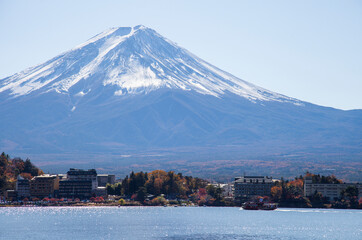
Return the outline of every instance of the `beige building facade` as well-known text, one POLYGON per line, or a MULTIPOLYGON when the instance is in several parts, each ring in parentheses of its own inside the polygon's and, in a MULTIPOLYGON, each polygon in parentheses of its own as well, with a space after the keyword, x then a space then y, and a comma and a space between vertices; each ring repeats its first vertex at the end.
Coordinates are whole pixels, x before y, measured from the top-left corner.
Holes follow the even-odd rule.
POLYGON ((50 197, 54 197, 54 191, 59 190, 59 176, 55 175, 44 174, 39 176, 33 177, 30 181, 30 195, 33 197, 41 198, 50 197))
POLYGON ((357 187, 359 194, 359 198, 362 197, 362 184, 356 183, 349 183, 333 184, 317 183, 313 183, 312 178, 313 177, 306 177, 304 181, 304 196, 307 197, 313 196, 316 192, 318 192, 322 194, 322 196, 327 198, 330 200, 334 200, 340 198, 341 192, 350 186, 355 187, 357 187))

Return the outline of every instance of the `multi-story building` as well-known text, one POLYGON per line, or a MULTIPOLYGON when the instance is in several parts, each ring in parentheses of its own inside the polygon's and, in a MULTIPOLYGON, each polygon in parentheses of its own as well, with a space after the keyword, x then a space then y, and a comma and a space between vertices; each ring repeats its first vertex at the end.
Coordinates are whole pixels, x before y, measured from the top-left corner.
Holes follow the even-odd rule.
POLYGON ((63 179, 59 182, 59 197, 70 198, 78 198, 83 199, 90 198, 96 190, 98 186, 97 177, 97 173, 95 169, 86 170, 78 169, 71 168, 67 173, 67 178, 63 179))
POLYGON ((59 188, 59 179, 57 175, 53 175, 45 174, 44 175, 33 177, 30 181, 30 193, 31 197, 43 198, 46 197, 54 197, 54 191, 57 191, 59 188))
POLYGON ((90 198, 92 195, 92 182, 87 180, 74 180, 64 179, 60 181, 59 196, 59 197, 70 198, 81 198, 79 199, 90 198))
POLYGON ((13 190, 7 190, 5 193, 5 199, 8 201, 16 201, 18 196, 17 191, 13 190))
POLYGON ((109 174, 98 174, 97 177, 98 187, 104 187, 108 184, 115 184, 115 175, 109 174))
POLYGON ((16 190, 18 194, 18 198, 21 199, 30 197, 30 184, 28 179, 25 179, 18 175, 16 183, 16 190))
POLYGON ((272 177, 262 176, 245 176, 241 177, 236 177, 234 183, 234 197, 236 201, 241 201, 254 196, 269 196, 271 192, 272 182, 272 177))
POLYGON ((106 196, 107 194, 107 192, 106 187, 97 187, 96 189, 92 191, 92 194, 95 196, 106 196))
POLYGON ((95 169, 91 169, 87 170, 70 168, 70 169, 67 173, 67 179, 71 180, 86 181, 91 181, 92 185, 92 189, 96 189, 98 185, 97 182, 97 173, 95 169))
POLYGON ((220 188, 221 187, 223 191, 223 195, 224 197, 228 197, 232 198, 233 197, 234 189, 234 184, 232 183, 228 183, 226 184, 220 184, 220 188))
POLYGON ((357 188, 359 193, 359 197, 362 197, 362 184, 356 183, 313 183, 312 177, 308 176, 307 176, 304 181, 304 197, 308 197, 312 196, 317 192, 321 193, 323 197, 325 197, 330 200, 335 200, 341 197, 341 192, 350 186, 355 187, 357 188))
POLYGON ((233 197, 234 187, 234 183, 230 183, 224 184, 216 183, 218 184, 211 184, 216 188, 221 188, 222 192, 222 196, 224 197, 228 197, 232 198, 233 197))

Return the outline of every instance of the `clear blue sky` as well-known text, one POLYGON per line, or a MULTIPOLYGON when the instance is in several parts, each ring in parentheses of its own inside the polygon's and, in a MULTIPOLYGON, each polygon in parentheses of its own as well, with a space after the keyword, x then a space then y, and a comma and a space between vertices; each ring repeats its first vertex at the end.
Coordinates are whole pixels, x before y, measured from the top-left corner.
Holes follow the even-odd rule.
POLYGON ((141 1, 131 0, 127 1, 91 0, 33 1, 0 0, 0 79, 43 62, 83 42, 109 27, 144 25, 154 29, 164 36, 184 47, 205 60, 234 75, 264 88, 306 101, 321 105, 344 109, 362 109, 362 1, 339 0, 313 1, 195 1, 141 1))

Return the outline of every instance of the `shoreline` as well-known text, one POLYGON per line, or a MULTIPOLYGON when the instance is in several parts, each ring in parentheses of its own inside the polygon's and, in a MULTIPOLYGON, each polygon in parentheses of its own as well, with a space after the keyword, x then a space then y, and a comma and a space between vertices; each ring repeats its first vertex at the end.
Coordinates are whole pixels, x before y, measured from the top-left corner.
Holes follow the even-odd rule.
MULTIPOLYGON (((0 208, 38 208, 59 207, 82 207, 86 208, 93 207, 91 208, 106 207, 124 208, 131 207, 157 207, 159 208, 164 207, 171 208, 176 207, 185 208, 183 207, 192 208, 202 208, 204 207, 213 208, 217 207, 222 208, 241 208, 241 206, 208 206, 188 205, 184 206, 178 205, 171 205, 165 206, 157 205, 159 206, 145 205, 125 205, 105 204, 72 204, 68 205, 0 205, 0 208)), ((275 210, 286 209, 300 209, 317 210, 315 209, 324 210, 332 209, 335 210, 362 210, 362 209, 354 208, 319 208, 307 207, 309 208, 301 207, 279 207, 275 210)), ((264 211, 262 210, 253 210, 256 211, 264 211)), ((244 210, 247 211, 254 211, 252 210, 244 210)))

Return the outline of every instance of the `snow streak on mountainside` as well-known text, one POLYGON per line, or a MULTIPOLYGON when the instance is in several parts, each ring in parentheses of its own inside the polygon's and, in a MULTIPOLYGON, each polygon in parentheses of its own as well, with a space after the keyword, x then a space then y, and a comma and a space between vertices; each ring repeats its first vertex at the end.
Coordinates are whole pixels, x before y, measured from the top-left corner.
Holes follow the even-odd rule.
POLYGON ((144 93, 148 93, 157 89, 165 88, 192 91, 205 95, 211 95, 219 98, 228 93, 232 93, 252 101, 268 101, 289 102, 297 105, 301 105, 300 101, 264 89, 244 81, 211 65, 158 34, 153 30, 140 25, 135 27, 113 28, 97 35, 81 45, 46 62, 4 79, 0 81, 0 92, 8 92, 12 98, 32 94, 40 94, 53 91, 64 94, 81 97, 92 91, 104 87, 112 87, 114 96, 129 95, 144 93))
MULTIPOLYGON (((65 158, 73 162, 79 159, 90 162, 87 155, 101 162, 107 161, 116 163, 127 161, 119 156, 129 155, 143 155, 138 160, 147 162, 150 156, 157 156, 155 160, 176 158, 194 162, 215 159, 239 159, 246 156, 255 159, 262 157, 296 156, 299 160, 304 159, 312 161, 319 158, 328 161, 337 159, 362 159, 362 110, 345 111, 310 104, 272 92, 242 80, 206 62, 161 36, 153 30, 142 26, 130 28, 112 28, 90 39, 86 42, 44 63, 4 79, 0 80, 0 150, 16 156, 36 155, 36 159, 62 164, 65 158)), ((127 163, 134 164, 136 159, 130 157, 127 163)))

